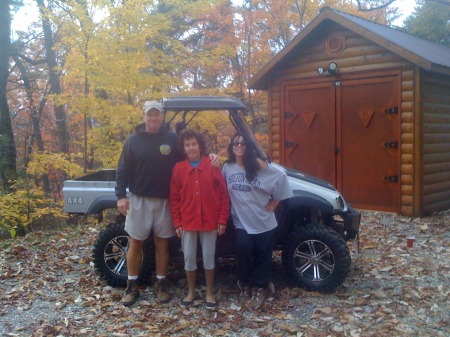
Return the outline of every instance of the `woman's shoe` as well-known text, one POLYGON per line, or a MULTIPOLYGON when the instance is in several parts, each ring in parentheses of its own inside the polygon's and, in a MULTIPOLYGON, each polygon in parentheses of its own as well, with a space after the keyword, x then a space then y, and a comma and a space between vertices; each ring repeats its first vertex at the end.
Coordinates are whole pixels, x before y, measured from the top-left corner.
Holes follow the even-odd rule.
POLYGON ((187 300, 183 300, 180 302, 181 306, 187 307, 191 305, 195 300, 197 298, 193 297, 195 298, 189 301, 187 300))
POLYGON ((207 300, 206 305, 206 309, 210 310, 214 310, 217 306, 217 302, 208 302, 207 300))
POLYGON ((238 301, 240 306, 243 306, 250 301, 251 295, 250 297, 251 291, 251 289, 249 285, 245 285, 239 280, 237 281, 237 285, 238 287, 240 292, 238 297, 238 301))
POLYGON ((264 288, 253 288, 252 293, 252 297, 250 301, 248 302, 247 307, 252 310, 255 310, 260 308, 264 302, 266 298, 267 294, 267 290, 264 288))

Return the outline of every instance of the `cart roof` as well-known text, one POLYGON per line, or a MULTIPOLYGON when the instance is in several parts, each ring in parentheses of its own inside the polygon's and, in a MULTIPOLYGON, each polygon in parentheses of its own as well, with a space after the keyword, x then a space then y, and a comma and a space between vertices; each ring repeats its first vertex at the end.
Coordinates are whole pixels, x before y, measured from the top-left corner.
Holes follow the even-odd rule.
POLYGON ((169 98, 164 100, 162 106, 164 111, 181 111, 192 110, 196 111, 205 110, 237 110, 246 111, 247 109, 246 105, 237 99, 232 97, 218 96, 181 96, 177 97, 169 98))
MULTIPOLYGON (((260 158, 264 160, 268 160, 267 156, 256 140, 250 127, 240 114, 244 114, 248 110, 245 104, 239 100, 232 97, 220 96, 176 96, 178 97, 169 98, 163 101, 162 107, 164 112, 172 111, 176 114, 181 113, 183 114, 182 129, 190 122, 184 123, 184 121, 187 112, 194 112, 194 116, 198 111, 228 111, 231 122, 236 129, 248 136, 249 140, 253 142, 260 158)), ((168 124, 170 125, 170 120, 168 124)))

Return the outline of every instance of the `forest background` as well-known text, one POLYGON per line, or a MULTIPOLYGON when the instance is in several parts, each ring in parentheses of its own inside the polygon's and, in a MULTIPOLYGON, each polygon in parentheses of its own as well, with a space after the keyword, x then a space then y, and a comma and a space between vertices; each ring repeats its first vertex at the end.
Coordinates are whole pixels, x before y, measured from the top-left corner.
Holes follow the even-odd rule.
MULTIPOLYGON (((267 144, 267 100, 264 92, 248 90, 247 81, 315 17, 323 7, 330 7, 380 23, 450 47, 450 6, 448 0, 417 1, 415 8, 399 28, 392 24, 403 14, 395 6, 395 0, 246 0, 240 2, 225 0, 33 0, 39 11, 39 21, 23 31, 16 31, 12 39, 11 25, 12 17, 23 4, 21 0, 1 0, 0 6, 0 235, 15 236, 35 226, 63 224, 67 216, 63 213, 61 189, 64 180, 103 168, 116 168, 122 144, 142 120, 142 103, 147 100, 158 100, 177 95, 226 95, 241 99, 249 108, 247 119, 262 144, 267 144)), ((209 135, 212 151, 224 155, 221 145, 227 144, 232 133, 221 118, 204 116, 194 127, 209 135)))

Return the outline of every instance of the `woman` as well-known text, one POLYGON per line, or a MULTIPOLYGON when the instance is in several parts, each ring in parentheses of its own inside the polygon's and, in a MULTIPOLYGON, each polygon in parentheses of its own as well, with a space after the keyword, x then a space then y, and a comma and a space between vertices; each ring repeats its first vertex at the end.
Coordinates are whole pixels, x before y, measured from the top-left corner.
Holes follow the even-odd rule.
POLYGON ((274 212, 280 201, 292 197, 292 192, 289 186, 286 173, 276 166, 268 163, 258 158, 253 144, 243 135, 239 133, 233 137, 228 147, 228 158, 222 170, 227 186, 231 201, 231 213, 236 232, 236 238, 239 279, 237 283, 240 290, 239 301, 241 305, 245 304, 252 309, 258 309, 264 302, 271 275, 273 244, 277 223, 274 212))
POLYGON ((184 254, 185 267, 188 283, 188 294, 180 303, 184 306, 188 306, 194 301, 196 296, 195 289, 197 262, 197 240, 199 237, 202 248, 203 264, 205 270, 206 286, 206 309, 214 309, 216 305, 213 289, 215 261, 215 251, 217 235, 222 235, 225 231, 229 213, 229 199, 223 177, 219 169, 212 166, 210 160, 205 156, 206 144, 201 134, 193 130, 185 129, 180 134, 180 144, 183 148, 187 158, 175 166, 172 173, 170 196, 170 205, 173 222, 177 236, 181 238, 182 249, 184 254))

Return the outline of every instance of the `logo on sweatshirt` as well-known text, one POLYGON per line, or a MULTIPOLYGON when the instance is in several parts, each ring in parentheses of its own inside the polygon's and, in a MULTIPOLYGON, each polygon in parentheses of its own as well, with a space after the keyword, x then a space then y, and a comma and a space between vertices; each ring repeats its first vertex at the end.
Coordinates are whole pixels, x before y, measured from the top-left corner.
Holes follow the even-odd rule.
POLYGON ((162 144, 164 145, 160 145, 160 153, 163 155, 169 155, 171 153, 171 149, 170 145, 166 144, 162 144))

